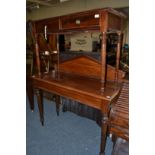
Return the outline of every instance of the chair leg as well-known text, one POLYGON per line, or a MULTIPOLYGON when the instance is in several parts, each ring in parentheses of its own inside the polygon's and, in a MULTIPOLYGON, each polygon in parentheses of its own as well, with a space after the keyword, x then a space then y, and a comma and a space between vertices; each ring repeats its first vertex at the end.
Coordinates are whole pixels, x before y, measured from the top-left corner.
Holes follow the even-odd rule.
POLYGON ((40 117, 40 120, 43 127, 44 125, 44 117, 43 104, 43 97, 42 90, 38 89, 36 92, 37 96, 38 105, 40 117))
POLYGON ((57 116, 59 116, 60 106, 61 102, 60 101, 60 96, 58 95, 54 96, 56 97, 56 108, 57 116))

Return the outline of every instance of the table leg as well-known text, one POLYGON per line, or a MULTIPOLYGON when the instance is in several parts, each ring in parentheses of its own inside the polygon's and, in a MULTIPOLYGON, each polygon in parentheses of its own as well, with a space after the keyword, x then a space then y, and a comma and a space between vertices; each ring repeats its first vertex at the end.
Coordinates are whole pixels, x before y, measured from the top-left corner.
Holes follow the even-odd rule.
POLYGON ((37 89, 36 93, 37 95, 38 109, 39 107, 40 120, 43 127, 44 124, 44 118, 43 105, 43 99, 42 90, 38 89, 37 89))
POLYGON ((33 112, 34 110, 34 95, 33 88, 31 84, 32 83, 27 83, 26 88, 26 90, 29 102, 31 111, 33 112))
POLYGON ((102 120, 101 124, 102 122, 101 127, 101 141, 100 150, 100 154, 98 155, 105 155, 105 148, 106 144, 107 132, 108 123, 108 119, 107 115, 102 113, 102 120))
POLYGON ((60 96, 58 95, 56 95, 56 108, 57 116, 59 116, 60 106, 60 96))

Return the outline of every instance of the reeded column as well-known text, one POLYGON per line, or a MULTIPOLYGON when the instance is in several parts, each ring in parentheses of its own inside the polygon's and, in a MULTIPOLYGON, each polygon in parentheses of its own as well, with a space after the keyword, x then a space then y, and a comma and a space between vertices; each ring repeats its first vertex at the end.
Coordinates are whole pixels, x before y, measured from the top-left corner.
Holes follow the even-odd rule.
POLYGON ((102 38, 101 53, 101 92, 104 92, 105 87, 106 73, 106 32, 102 32, 102 38))
POLYGON ((120 57, 121 49, 121 35, 122 37, 121 32, 116 33, 118 34, 118 38, 117 47, 116 62, 116 69, 115 76, 115 80, 118 81, 118 80, 119 74, 118 76, 119 70, 120 57))
POLYGON ((40 59, 39 52, 39 48, 38 41, 37 40, 38 36, 39 35, 35 34, 35 46, 36 60, 38 73, 39 77, 41 74, 40 59))

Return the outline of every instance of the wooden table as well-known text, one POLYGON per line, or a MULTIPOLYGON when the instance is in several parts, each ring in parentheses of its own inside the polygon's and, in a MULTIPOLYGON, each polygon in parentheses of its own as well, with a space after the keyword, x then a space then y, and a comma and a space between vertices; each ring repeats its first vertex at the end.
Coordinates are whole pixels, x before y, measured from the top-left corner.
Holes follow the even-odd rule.
MULTIPOLYGON (((29 96, 31 104, 31 107, 32 111, 34 107, 33 94, 33 88, 37 89, 37 93, 38 105, 40 114, 40 118, 42 125, 44 124, 43 103, 42 95, 42 91, 47 91, 59 95, 56 97, 62 96, 78 101, 84 104, 98 109, 101 110, 102 114, 101 138, 101 140, 100 155, 103 155, 104 153, 105 146, 107 134, 107 129, 110 106, 117 98, 121 87, 121 83, 116 82, 112 81, 107 81, 105 87, 105 91, 101 93, 101 84, 99 79, 95 78, 89 78, 85 76, 77 75, 64 72, 51 72, 47 74, 44 74, 46 73, 39 75, 41 76, 35 75, 32 77, 30 77, 31 84, 29 88, 29 96)), ((59 106, 59 102, 57 102, 57 111, 58 113, 59 106)))
POLYGON ((100 151, 100 155, 104 155, 104 151, 105 147, 109 110, 110 112, 110 106, 116 99, 119 93, 121 87, 121 83, 119 83, 119 79, 123 78, 123 73, 119 69, 119 63, 121 47, 121 38, 122 34, 121 29, 124 16, 123 14, 113 9, 109 8, 103 9, 98 9, 82 12, 51 18, 35 21, 35 26, 34 33, 36 41, 35 47, 36 61, 38 72, 39 73, 28 78, 30 83, 27 86, 27 90, 30 102, 30 104, 32 111, 34 107, 33 94, 33 88, 37 89, 37 93, 38 103, 40 114, 41 123, 44 123, 43 109, 42 96, 42 90, 57 94, 57 112, 58 114, 60 96, 64 96, 95 108, 101 110, 102 114, 101 141, 100 151), (59 57, 59 47, 58 38, 59 34, 63 34, 76 32, 86 32, 89 31, 97 31, 101 32, 102 36, 101 51, 101 62, 98 62, 89 58, 84 57, 80 57, 76 59, 62 63, 60 63, 58 58, 57 68, 52 72, 45 74, 41 73, 40 65, 38 37, 41 34, 45 34, 45 38, 48 38, 48 35, 53 35, 53 50, 57 49, 59 57), (116 66, 114 69, 106 64, 106 38, 108 33, 116 33, 118 36, 117 50, 116 57, 116 66), (56 35, 57 39, 54 39, 56 35))
MULTIPOLYGON (((108 115, 110 108, 110 104, 115 101, 120 90, 120 83, 118 83, 107 81, 104 93, 103 94, 100 90, 101 85, 100 80, 97 79, 84 77, 70 74, 61 72, 55 73, 50 72, 52 73, 47 74, 43 74, 40 76, 35 76, 31 77, 32 83, 34 88, 37 88, 37 93, 38 105, 40 113, 40 119, 43 125, 44 120, 43 111, 42 94, 42 90, 43 90, 56 94, 67 97, 74 100, 78 101, 84 104, 98 109, 101 110, 102 114, 102 119, 101 138, 101 142, 100 155, 102 155, 104 151, 105 147, 106 140, 108 119, 108 115)), ((32 107, 34 107, 34 103, 32 100, 31 103, 32 107)), ((30 97, 33 98, 33 96, 30 97)))

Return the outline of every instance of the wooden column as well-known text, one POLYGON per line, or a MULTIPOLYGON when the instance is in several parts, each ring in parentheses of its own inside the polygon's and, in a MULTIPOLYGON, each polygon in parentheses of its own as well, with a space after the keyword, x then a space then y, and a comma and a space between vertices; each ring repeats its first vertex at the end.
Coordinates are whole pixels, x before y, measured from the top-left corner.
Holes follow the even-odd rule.
POLYGON ((36 61, 38 73, 39 77, 41 75, 41 71, 40 62, 39 49, 38 40, 38 36, 39 35, 35 34, 35 49, 36 57, 36 61))
POLYGON ((59 35, 57 35, 57 48, 58 56, 58 60, 57 64, 58 62, 58 67, 57 68, 59 72, 59 51, 60 53, 59 48, 59 35))
POLYGON ((117 48, 116 61, 116 67, 115 80, 118 81, 118 80, 119 74, 118 76, 119 70, 120 57, 121 49, 121 32, 118 32, 118 37, 117 48))
POLYGON ((102 38, 101 53, 101 92, 104 92, 105 85, 106 75, 106 32, 102 32, 102 38))
POLYGON ((57 34, 57 66, 56 71, 58 74, 57 73, 58 77, 58 80, 60 78, 59 75, 58 71, 59 73, 59 62, 60 64, 59 59, 60 54, 58 53, 60 53, 59 48, 59 34, 57 34))

